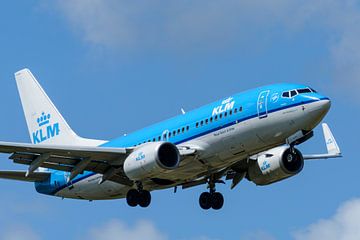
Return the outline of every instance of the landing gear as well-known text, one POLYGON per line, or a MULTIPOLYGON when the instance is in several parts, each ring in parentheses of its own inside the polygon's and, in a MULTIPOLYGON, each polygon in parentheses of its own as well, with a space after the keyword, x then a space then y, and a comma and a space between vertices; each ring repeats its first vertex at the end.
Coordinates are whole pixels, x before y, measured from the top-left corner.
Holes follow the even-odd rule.
POLYGON ((210 190, 210 192, 204 192, 200 195, 199 200, 200 207, 205 210, 207 210, 211 208, 215 210, 218 210, 222 208, 224 203, 224 198, 222 194, 218 192, 216 192, 215 185, 214 181, 209 181, 209 185, 208 187, 210 190))
POLYGON ((130 189, 127 194, 126 199, 128 205, 132 207, 136 207, 138 205, 141 207, 145 208, 149 206, 151 202, 151 195, 149 191, 143 189, 141 184, 138 184, 138 190, 134 189, 130 189))
POLYGON ((211 208, 215 210, 218 210, 222 208, 224 203, 224 198, 222 194, 218 192, 211 193, 207 192, 203 192, 200 196, 199 201, 200 207, 205 210, 207 210, 211 208))

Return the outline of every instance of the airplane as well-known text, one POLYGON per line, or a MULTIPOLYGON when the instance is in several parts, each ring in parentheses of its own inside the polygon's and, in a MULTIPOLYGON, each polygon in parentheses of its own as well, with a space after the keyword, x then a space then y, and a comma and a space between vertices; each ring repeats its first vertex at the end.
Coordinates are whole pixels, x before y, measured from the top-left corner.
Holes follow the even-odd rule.
POLYGON ((258 185, 268 185, 296 175, 302 171, 305 160, 335 158, 343 156, 330 129, 326 123, 322 124, 327 150, 325 154, 304 155, 296 146, 308 140, 314 135, 313 130, 323 119, 330 109, 331 103, 330 99, 306 85, 285 83, 265 86, 235 94, 188 112, 181 109, 182 114, 167 120, 112 140, 102 140, 82 138, 73 131, 30 71, 25 69, 14 73, 30 137, 32 143, 0 142, 0 152, 10 154, 9 159, 15 163, 29 166, 26 171, 0 171, 0 178, 21 181, 34 182, 36 191, 43 194, 64 198, 90 200, 98 200, 126 198, 127 204, 132 207, 139 206, 145 208, 151 204, 151 191, 180 187, 184 189, 205 184, 208 190, 200 194, 199 201, 200 208, 219 210, 224 206, 224 196, 216 190, 216 185, 230 181, 233 190, 244 178, 258 185))

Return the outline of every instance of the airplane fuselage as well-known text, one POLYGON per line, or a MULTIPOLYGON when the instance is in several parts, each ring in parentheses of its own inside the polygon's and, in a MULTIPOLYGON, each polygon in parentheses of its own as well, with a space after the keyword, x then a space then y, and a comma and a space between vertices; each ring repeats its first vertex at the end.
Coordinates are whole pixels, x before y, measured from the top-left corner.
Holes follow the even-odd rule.
MULTIPOLYGON (((100 146, 113 148, 120 147, 135 148, 142 145, 160 141, 173 143, 179 146, 194 146, 197 150, 199 155, 198 159, 190 158, 184 158, 175 172, 170 170, 159 173, 156 177, 142 180, 143 188, 149 191, 177 186, 220 170, 225 169, 240 161, 246 160, 251 156, 260 152, 285 144, 287 139, 299 130, 309 132, 318 125, 330 108, 330 100, 304 85, 286 84, 276 84, 255 89, 227 97, 223 99, 186 113, 105 143, 100 146)), ((61 171, 51 170, 51 176, 46 182, 36 182, 35 186, 38 192, 59 197, 94 200, 103 199, 124 198, 131 187, 110 181, 98 184, 103 175, 90 172, 84 172, 71 181, 67 181, 70 173, 61 171)), ((41 140, 40 135, 36 135, 37 139, 41 140)), ((142 156, 138 156, 140 161, 142 156)))

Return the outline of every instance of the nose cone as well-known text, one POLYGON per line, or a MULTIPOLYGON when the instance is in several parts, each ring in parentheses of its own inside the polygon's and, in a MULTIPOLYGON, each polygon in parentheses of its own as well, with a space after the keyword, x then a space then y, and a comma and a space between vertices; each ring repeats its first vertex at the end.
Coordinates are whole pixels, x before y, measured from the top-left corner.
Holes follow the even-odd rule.
POLYGON ((326 114, 329 110, 331 106, 331 102, 330 99, 326 98, 322 99, 321 98, 319 106, 320 110, 321 110, 326 114))

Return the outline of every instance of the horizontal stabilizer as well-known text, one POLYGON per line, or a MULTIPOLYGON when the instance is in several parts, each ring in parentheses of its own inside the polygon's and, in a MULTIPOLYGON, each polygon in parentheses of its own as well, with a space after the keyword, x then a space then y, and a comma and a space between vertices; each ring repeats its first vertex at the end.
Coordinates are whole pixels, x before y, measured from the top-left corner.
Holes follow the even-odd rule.
POLYGON ((342 157, 341 151, 329 127, 329 126, 325 123, 322 124, 324 136, 327 149, 327 153, 325 154, 321 154, 305 155, 303 156, 305 160, 318 159, 322 159, 335 158, 342 157))
POLYGON ((12 180, 26 181, 31 182, 39 182, 47 180, 49 178, 50 174, 49 172, 38 172, 30 173, 27 177, 26 175, 26 171, 0 171, 0 178, 12 180))

